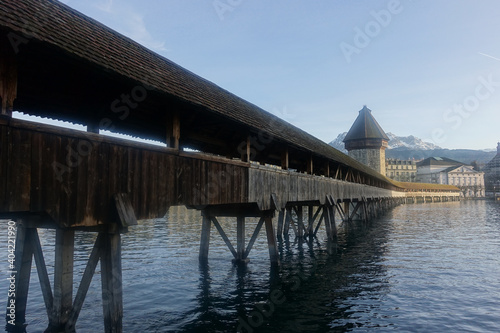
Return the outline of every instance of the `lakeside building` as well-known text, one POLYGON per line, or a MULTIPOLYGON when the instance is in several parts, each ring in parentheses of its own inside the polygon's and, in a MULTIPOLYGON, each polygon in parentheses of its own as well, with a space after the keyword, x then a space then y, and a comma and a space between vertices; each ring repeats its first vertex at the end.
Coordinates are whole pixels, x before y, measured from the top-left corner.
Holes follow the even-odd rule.
POLYGON ((483 170, 485 174, 485 183, 486 191, 494 193, 500 192, 500 141, 497 144, 497 153, 495 157, 489 162, 484 166, 483 170))
POLYGON ((459 187, 463 197, 485 197, 485 182, 484 177, 485 173, 480 171, 474 170, 473 167, 451 159, 443 157, 431 157, 417 163, 417 182, 453 185, 459 187))
POLYGON ((358 116, 351 127, 343 141, 349 156, 377 171, 382 174, 386 174, 385 155, 385 150, 388 145, 389 138, 370 112, 372 111, 365 106, 360 110, 358 116))
POLYGON ((413 160, 386 159, 386 176, 392 179, 397 181, 408 182, 415 182, 417 178, 417 166, 415 161, 413 160))

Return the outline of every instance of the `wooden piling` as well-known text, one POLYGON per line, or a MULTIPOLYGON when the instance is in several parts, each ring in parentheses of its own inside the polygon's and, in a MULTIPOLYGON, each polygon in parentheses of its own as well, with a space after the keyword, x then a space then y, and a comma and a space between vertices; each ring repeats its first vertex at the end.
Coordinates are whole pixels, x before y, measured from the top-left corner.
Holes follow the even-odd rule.
POLYGON ((123 314, 123 302, 122 279, 121 250, 121 235, 118 233, 105 233, 103 237, 105 241, 101 250, 101 270, 102 290, 103 310, 104 324, 106 333, 121 333, 123 330, 122 324, 123 314))
POLYGON ((83 275, 76 295, 73 303, 73 307, 68 320, 66 324, 66 331, 73 332, 82 307, 93 277, 96 268, 99 261, 101 249, 104 248, 105 235, 102 233, 100 233, 96 240, 87 264, 83 275))
POLYGON ((237 240, 236 253, 236 257, 233 261, 233 262, 238 263, 245 263, 249 261, 245 258, 245 251, 245 217, 243 216, 237 216, 237 240))
POLYGON ((72 308, 73 282, 74 247, 74 230, 70 229, 62 229, 58 228, 56 231, 55 258, 54 275, 54 293, 53 314, 51 326, 61 328, 65 326, 72 308))
POLYGON ((298 230, 297 236, 299 239, 303 239, 304 235, 303 215, 303 208, 302 206, 298 206, 297 208, 296 206, 297 220, 297 232, 298 230))
POLYGON ((345 201, 343 202, 344 208, 343 210, 344 214, 344 221, 347 222, 351 220, 350 209, 350 201, 345 201))
POLYGON ((208 259, 209 247, 210 240, 211 222, 210 218, 204 214, 203 215, 202 227, 201 236, 200 247, 199 260, 205 263, 208 259))
POLYGON ((271 265, 274 266, 279 266, 279 255, 276 236, 274 230, 272 217, 265 217, 264 220, 265 225, 268 244, 270 259, 271 265))
POLYGON ((283 234, 284 222, 285 216, 285 212, 282 208, 279 212, 278 217, 277 233, 277 237, 280 238, 281 238, 283 234))

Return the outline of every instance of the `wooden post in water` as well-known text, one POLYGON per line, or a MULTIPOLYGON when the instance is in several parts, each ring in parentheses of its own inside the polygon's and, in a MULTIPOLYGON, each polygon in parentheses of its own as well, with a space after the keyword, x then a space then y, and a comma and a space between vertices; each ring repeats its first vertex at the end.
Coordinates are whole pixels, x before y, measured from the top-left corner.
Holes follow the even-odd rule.
POLYGON ((303 207, 301 206, 297 206, 296 212, 297 214, 297 227, 298 231, 297 236, 299 239, 300 240, 302 240, 304 236, 304 232, 303 215, 303 207))
POLYGON ((236 254, 236 258, 232 261, 235 263, 247 263, 249 260, 245 258, 245 224, 245 217, 243 216, 237 216, 237 239, 236 254))
POLYGON ((265 225, 267 238, 270 257, 271 265, 274 266, 279 266, 279 255, 276 236, 274 230, 272 217, 268 216, 264 217, 264 221, 265 225))
POLYGON ((314 227, 315 216, 314 213, 314 206, 310 205, 308 207, 308 219, 307 236, 309 237, 309 241, 313 239, 314 231, 313 227, 314 227))
POLYGON ((325 227, 328 239, 330 239, 332 233, 331 228, 330 217, 330 213, 328 207, 328 205, 324 205, 323 208, 323 212, 325 227))
POLYGON ((331 231, 332 235, 332 240, 337 238, 337 231, 335 217, 335 207, 336 206, 332 205, 328 207, 330 214, 331 231))
POLYGON ((71 312, 73 299, 73 275, 74 253, 74 230, 70 229, 64 229, 58 228, 56 231, 55 258, 54 275, 54 295, 52 321, 49 325, 52 329, 52 332, 56 332, 60 329, 64 328, 71 312))
POLYGON ((122 333, 123 305, 122 276, 121 253, 121 236, 119 232, 113 233, 109 232, 104 234, 103 248, 101 250, 101 270, 102 290, 103 312, 105 332, 118 333, 122 333))
POLYGON ((284 224, 285 214, 285 210, 281 209, 279 212, 278 218, 277 233, 277 237, 280 238, 282 237, 283 233, 284 224))
POLYGON ((285 210, 285 215, 284 228, 283 233, 284 237, 288 237, 289 236, 289 232, 291 220, 292 218, 291 211, 291 207, 286 207, 285 210))
POLYGON ((350 221, 350 201, 347 200, 343 202, 344 207, 343 212, 344 210, 344 221, 346 222, 350 221))
POLYGON ((211 220, 204 212, 203 214, 202 229, 201 234, 200 249, 199 260, 203 262, 207 262, 208 260, 209 246, 210 240, 211 220))

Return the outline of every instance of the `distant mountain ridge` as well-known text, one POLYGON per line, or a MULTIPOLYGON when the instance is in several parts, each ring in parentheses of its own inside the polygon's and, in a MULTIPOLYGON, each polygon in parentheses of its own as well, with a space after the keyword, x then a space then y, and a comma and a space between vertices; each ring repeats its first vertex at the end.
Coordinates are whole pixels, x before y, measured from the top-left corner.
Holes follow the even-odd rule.
POLYGON ((426 142, 419 138, 412 135, 404 137, 398 136, 388 131, 387 135, 390 139, 388 149, 406 148, 411 149, 423 150, 442 149, 442 148, 432 143, 426 142))
MULTIPOLYGON (((412 135, 408 136, 398 136, 390 132, 386 134, 390 139, 386 153, 386 158, 393 158, 405 160, 413 159, 418 160, 424 159, 430 157, 446 157, 469 165, 473 161, 477 161, 479 165, 489 162, 496 154, 496 150, 479 150, 457 149, 448 149, 442 148, 430 142, 426 142, 419 138, 412 135)), ((345 132, 338 135, 339 136, 328 144, 346 154, 348 154, 344 147, 343 140, 348 132, 345 132)))

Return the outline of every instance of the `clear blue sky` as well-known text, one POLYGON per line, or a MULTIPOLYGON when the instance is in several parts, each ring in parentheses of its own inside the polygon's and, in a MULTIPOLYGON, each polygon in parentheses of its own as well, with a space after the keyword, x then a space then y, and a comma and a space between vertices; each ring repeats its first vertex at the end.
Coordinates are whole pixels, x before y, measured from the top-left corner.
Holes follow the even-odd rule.
POLYGON ((385 131, 405 136, 411 134, 446 148, 466 148, 475 149, 494 148, 500 137, 500 0, 412 1, 408 0, 366 1, 220 0, 189 1, 183 0, 63 0, 70 6, 116 30, 199 75, 301 128, 328 143, 340 133, 348 130, 362 107, 366 104, 385 131))

